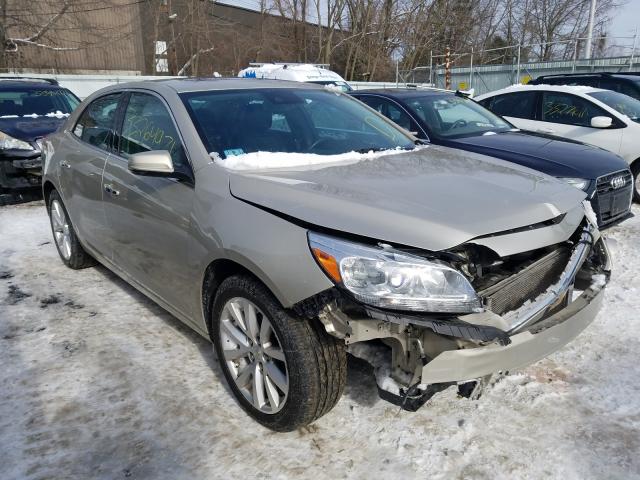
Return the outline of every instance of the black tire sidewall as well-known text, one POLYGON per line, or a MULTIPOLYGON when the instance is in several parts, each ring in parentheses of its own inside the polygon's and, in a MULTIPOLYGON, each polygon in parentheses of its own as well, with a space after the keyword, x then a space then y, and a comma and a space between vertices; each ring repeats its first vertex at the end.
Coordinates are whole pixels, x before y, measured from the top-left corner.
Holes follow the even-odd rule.
POLYGON ((302 425, 311 421, 309 400, 314 390, 310 383, 314 376, 308 371, 316 365, 309 365, 308 357, 300 353, 312 350, 311 337, 304 340, 305 320, 293 318, 280 306, 267 289, 258 282, 248 277, 231 277, 222 283, 217 293, 212 312, 211 335, 219 362, 230 389, 241 406, 250 416, 266 427, 278 431, 291 431, 292 427, 302 425), (227 301, 235 297, 241 297, 251 301, 266 315, 275 331, 285 355, 289 384, 288 395, 284 407, 274 414, 261 413, 247 400, 237 386, 226 364, 222 351, 219 330, 219 324, 222 310, 227 301))
POLYGON ((74 269, 83 268, 93 263, 92 259, 89 256, 83 249, 75 232, 75 230, 68 213, 66 207, 59 194, 56 190, 53 190, 49 196, 47 207, 54 244, 62 262, 68 267, 74 269), (55 239, 55 234, 51 215, 52 205, 54 201, 58 201, 65 216, 65 220, 69 226, 71 249, 71 254, 69 259, 65 259, 55 239))
POLYGON ((640 158, 632 164, 631 168, 633 179, 632 177, 633 185, 633 201, 636 203, 640 203, 640 193, 636 186, 636 181, 640 173, 640 158))

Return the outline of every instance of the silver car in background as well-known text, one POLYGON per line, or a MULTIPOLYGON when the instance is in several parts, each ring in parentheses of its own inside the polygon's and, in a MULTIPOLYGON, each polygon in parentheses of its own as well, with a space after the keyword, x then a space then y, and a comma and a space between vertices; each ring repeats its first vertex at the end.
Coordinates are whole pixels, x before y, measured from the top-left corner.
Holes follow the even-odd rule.
POLYGON ((285 432, 306 425, 328 412, 338 402, 346 382, 346 353, 384 360, 375 365, 382 397, 415 410, 436 392, 452 385, 471 395, 489 376, 528 365, 567 344, 596 317, 609 276, 608 252, 583 193, 543 174, 489 157, 439 147, 418 145, 413 137, 360 102, 332 89, 285 82, 240 79, 194 80, 127 83, 102 89, 84 101, 59 132, 46 139, 43 188, 56 244, 64 264, 77 270, 99 261, 212 342, 226 378, 241 407, 266 427, 285 432))

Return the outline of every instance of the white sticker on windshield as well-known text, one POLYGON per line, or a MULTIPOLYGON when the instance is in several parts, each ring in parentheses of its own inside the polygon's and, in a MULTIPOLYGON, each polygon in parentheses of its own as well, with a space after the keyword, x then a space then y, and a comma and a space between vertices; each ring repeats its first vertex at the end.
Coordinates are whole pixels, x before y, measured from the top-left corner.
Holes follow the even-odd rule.
POLYGON ((224 153, 226 157, 234 156, 243 155, 244 153, 243 149, 239 148, 234 148, 236 149, 228 149, 224 150, 224 153))

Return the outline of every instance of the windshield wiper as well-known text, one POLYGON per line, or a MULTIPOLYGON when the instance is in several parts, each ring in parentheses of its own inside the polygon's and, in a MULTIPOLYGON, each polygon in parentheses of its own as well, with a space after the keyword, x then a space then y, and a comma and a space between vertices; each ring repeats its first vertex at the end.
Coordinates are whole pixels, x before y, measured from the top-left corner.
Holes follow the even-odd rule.
POLYGON ((378 147, 372 147, 368 148, 363 148, 355 150, 355 152, 359 153, 364 154, 371 152, 378 152, 387 150, 391 150, 390 148, 378 147))

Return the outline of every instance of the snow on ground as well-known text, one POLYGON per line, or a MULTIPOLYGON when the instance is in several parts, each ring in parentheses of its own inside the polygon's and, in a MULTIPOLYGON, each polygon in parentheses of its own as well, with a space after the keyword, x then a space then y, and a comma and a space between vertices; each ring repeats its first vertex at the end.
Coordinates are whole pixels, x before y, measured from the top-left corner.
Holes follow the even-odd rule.
POLYGON ((57 255, 41 203, 0 208, 0 472, 0 479, 67 479, 360 478, 485 479, 504 478, 621 479, 640 478, 640 385, 636 369, 640 361, 640 254, 640 209, 634 208, 637 217, 607 233, 616 241, 615 273, 602 311, 593 325, 563 351, 497 383, 477 401, 457 398, 452 388, 436 396, 417 413, 399 412, 397 408, 377 398, 372 371, 351 358, 346 393, 333 411, 309 427, 289 434, 272 433, 250 420, 235 403, 224 384, 221 371, 208 343, 101 266, 77 272, 64 267, 57 255))

